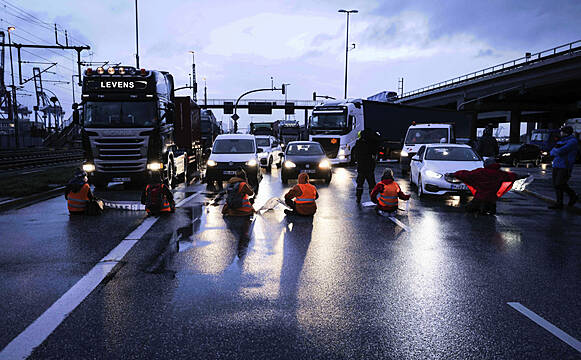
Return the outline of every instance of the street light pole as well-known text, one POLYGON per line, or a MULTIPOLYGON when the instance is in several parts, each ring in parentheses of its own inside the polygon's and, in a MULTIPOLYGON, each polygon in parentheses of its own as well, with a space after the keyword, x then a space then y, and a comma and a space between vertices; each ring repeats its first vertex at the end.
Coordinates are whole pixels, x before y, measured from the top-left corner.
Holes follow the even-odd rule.
POLYGON ((192 54, 192 97, 193 101, 197 102, 197 84, 195 68, 195 56, 194 51, 191 50, 188 52, 192 54))
POLYGON ((18 110, 16 92, 14 76, 13 60, 12 51, 11 35, 11 31, 15 30, 15 26, 9 26, 7 29, 8 33, 8 37, 10 50, 11 78, 12 102, 11 112, 12 114, 12 119, 14 123, 15 143, 16 148, 18 148, 20 144, 19 135, 19 131, 18 110))
POLYGON ((139 61, 139 50, 138 31, 138 0, 135 0, 135 15, 136 35, 136 68, 138 69, 140 68, 139 61))
POLYGON ((347 17, 346 28, 346 50, 345 71, 345 79, 344 94, 344 98, 347 99, 347 93, 348 71, 348 62, 349 40, 349 18, 351 13, 358 13, 358 10, 347 10, 341 9, 337 11, 340 13, 346 13, 347 17))
POLYGON ((204 104, 207 109, 207 86, 206 79, 205 77, 203 78, 204 82, 204 104))

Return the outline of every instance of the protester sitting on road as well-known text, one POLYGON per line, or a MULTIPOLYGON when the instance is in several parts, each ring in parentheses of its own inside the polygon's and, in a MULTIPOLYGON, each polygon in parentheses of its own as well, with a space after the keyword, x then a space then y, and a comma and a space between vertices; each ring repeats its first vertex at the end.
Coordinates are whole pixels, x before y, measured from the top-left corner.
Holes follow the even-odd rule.
POLYGON ((474 196, 473 200, 467 204, 466 209, 469 212, 473 212, 492 215, 496 214, 496 201, 503 195, 510 190, 514 181, 522 178, 526 178, 529 175, 520 176, 514 173, 500 170, 500 165, 490 158, 484 161, 484 168, 479 168, 471 171, 463 170, 458 171, 452 174, 446 174, 447 177, 459 179, 466 184, 474 196))
POLYGON ((316 187, 309 183, 309 177, 307 173, 302 173, 298 175, 298 183, 285 194, 285 203, 293 210, 284 210, 285 214, 290 215, 296 214, 304 216, 310 216, 314 215, 317 209, 316 202, 319 196, 316 187))
POLYGON ((556 194, 556 204, 549 206, 549 209, 561 209, 563 206, 564 191, 568 194, 569 198, 568 206, 572 207, 578 201, 578 196, 575 192, 568 184, 568 180, 570 179, 578 150, 578 142, 576 138, 573 134, 573 128, 570 126, 565 126, 561 128, 561 138, 550 152, 550 155, 555 157, 552 164, 552 179, 556 194))
POLYGON ((229 179, 226 191, 226 202, 222 210, 222 215, 237 216, 248 216, 253 215, 255 211, 252 205, 253 199, 248 197, 255 195, 252 189, 248 184, 245 171, 241 168, 238 168, 234 177, 229 179))
POLYGON ((394 181, 394 177, 392 169, 386 168, 383 173, 381 181, 375 185, 370 195, 371 201, 375 203, 377 211, 383 211, 391 213, 396 211, 398 208, 398 199, 405 200, 409 200, 410 195, 402 192, 398 184, 394 181))
POLYGON ((165 183, 161 175, 153 177, 151 184, 148 184, 142 193, 141 198, 141 203, 145 205, 146 212, 151 215, 157 216, 163 213, 170 213, 175 211, 175 202, 172 194, 169 188, 165 183))
POLYGON ((65 190, 65 197, 67 200, 67 206, 70 214, 74 215, 79 214, 86 214, 90 202, 94 197, 89 186, 87 174, 83 169, 76 169, 73 177, 67 184, 65 190))

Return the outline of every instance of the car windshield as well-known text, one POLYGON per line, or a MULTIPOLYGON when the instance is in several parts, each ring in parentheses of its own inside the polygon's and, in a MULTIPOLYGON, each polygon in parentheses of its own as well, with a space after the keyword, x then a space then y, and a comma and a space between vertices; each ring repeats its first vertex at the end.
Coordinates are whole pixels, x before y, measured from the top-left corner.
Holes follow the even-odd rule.
POLYGON ((346 113, 343 112, 339 113, 322 113, 313 115, 311 121, 311 127, 317 129, 341 130, 347 128, 347 118, 346 113))
POLYGON ((311 155, 324 155, 323 150, 319 144, 290 144, 287 149, 286 155, 291 155, 306 156, 311 155))
POLYGON ((447 161, 479 161, 480 159, 478 155, 470 148, 452 147, 432 147, 427 149, 425 157, 426 160, 447 161))
POLYGON ((550 133, 533 133, 531 137, 531 140, 534 141, 548 141, 550 133))
POLYGON ((405 144, 423 144, 448 142, 448 128, 415 128, 408 131, 405 141, 405 144))
POLYGON ((219 139, 214 142, 212 153, 217 154, 240 153, 240 154, 255 153, 255 148, 254 141, 249 139, 219 139))
POLYGON ((263 138, 257 138, 256 141, 257 146, 260 147, 268 147, 270 146, 270 142, 269 139, 263 138))
POLYGON ((153 102, 88 102, 84 107, 84 127, 150 127, 157 124, 155 107, 153 102))

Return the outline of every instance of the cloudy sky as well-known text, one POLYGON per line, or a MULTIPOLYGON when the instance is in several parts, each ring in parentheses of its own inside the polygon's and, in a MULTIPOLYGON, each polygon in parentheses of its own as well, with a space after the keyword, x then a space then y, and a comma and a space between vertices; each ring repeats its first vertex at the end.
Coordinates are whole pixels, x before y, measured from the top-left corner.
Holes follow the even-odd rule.
MULTIPOLYGON (((208 98, 235 98, 245 90, 270 86, 271 75, 276 85, 290 83, 288 99, 310 99, 313 92, 338 97, 343 96, 345 49, 345 15, 337 13, 338 8, 358 9, 359 13, 351 16, 349 42, 357 45, 349 54, 349 97, 366 97, 384 90, 398 90, 398 78, 404 78, 404 90, 410 90, 523 56, 525 52, 536 52, 581 39, 581 1, 568 0, 484 1, 449 0, 443 1, 283 1, 277 0, 239 1, 139 0, 140 50, 141 67, 169 70, 176 78, 176 86, 186 85, 191 68, 191 50, 195 51, 199 90, 198 97, 203 98, 203 78, 207 78, 208 98)), ((0 26, 16 25, 13 41, 24 43, 54 43, 54 32, 49 29, 55 23, 75 39, 74 43, 88 43, 92 53, 86 53, 85 60, 118 62, 134 66, 135 43, 134 0, 101 1, 71 0, 0 0, 0 26)), ((70 53, 31 50, 22 57, 28 61, 59 61, 55 74, 48 74, 45 79, 70 80, 74 65, 70 53)), ((47 84, 48 88, 56 92, 68 110, 72 101, 70 84, 47 84)), ((282 118, 283 114, 276 112, 272 117, 256 115, 254 121, 282 118)), ((266 93, 255 97, 284 99, 282 94, 266 93)), ((27 64, 22 68, 25 79, 32 75, 32 65, 27 64)), ((20 101, 33 103, 32 97, 23 93, 20 101)), ((249 116, 242 112, 242 125, 248 121, 249 116)), ((226 118, 218 110, 217 119, 226 118)), ((298 112, 297 120, 305 116, 298 112)))

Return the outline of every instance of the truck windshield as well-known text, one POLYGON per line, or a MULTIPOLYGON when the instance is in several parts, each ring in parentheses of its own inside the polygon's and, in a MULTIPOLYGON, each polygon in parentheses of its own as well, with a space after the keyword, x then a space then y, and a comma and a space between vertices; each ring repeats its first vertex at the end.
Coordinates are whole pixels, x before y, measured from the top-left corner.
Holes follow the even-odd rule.
POLYGON ((214 142, 212 153, 217 154, 229 154, 238 153, 242 154, 253 153, 255 152, 255 143, 253 140, 245 139, 219 139, 214 142))
POLYGON ((340 130, 344 130, 347 126, 347 117, 345 113, 319 113, 313 115, 311 121, 311 127, 314 129, 340 130))
POLYGON ((416 144, 445 143, 449 142, 448 139, 448 128, 416 128, 408 130, 405 140, 405 144, 409 144, 411 145, 416 144))
POLYGON ((285 135, 297 135, 299 133, 299 129, 297 128, 283 128, 282 130, 282 134, 285 135))
POLYGON ((425 160, 446 161, 479 161, 480 159, 473 150, 469 148, 451 147, 432 147, 428 148, 425 156, 425 160))
POLYGON ((156 124, 156 114, 154 102, 87 102, 84 108, 84 127, 150 127, 156 124))

